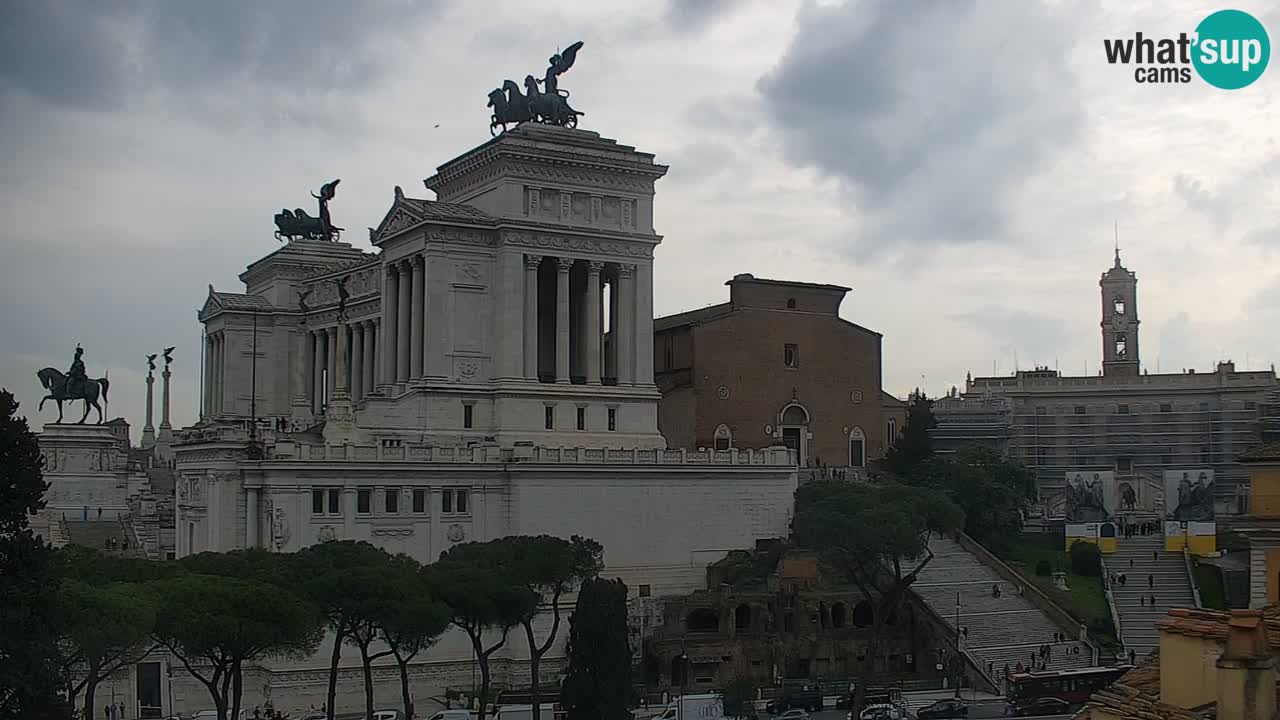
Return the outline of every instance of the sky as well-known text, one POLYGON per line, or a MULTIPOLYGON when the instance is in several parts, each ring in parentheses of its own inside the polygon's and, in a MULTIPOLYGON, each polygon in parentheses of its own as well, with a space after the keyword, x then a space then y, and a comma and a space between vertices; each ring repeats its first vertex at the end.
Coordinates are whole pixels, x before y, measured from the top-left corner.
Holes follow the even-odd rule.
MULTIPOLYGON (((1228 92, 1203 84, 1135 84, 1131 68, 1106 64, 1102 39, 1187 33, 1218 6, 1186 2, 907 0, 699 0, 514 2, 290 0, 193 3, 159 0, 11 0, 0 7, 0 385, 14 391, 33 424, 53 420, 34 373, 46 365, 65 370, 80 342, 92 376, 111 375, 109 416, 125 416, 139 433, 145 405, 145 356, 174 345, 173 423, 190 424, 198 412, 200 329, 196 316, 209 287, 238 292, 244 266, 277 248, 271 216, 282 207, 313 207, 310 192, 336 176, 343 180, 330 212, 354 245, 368 249, 365 227, 378 225, 398 184, 411 196, 432 197, 420 184, 438 165, 489 139, 486 95, 505 79, 541 74, 555 49, 584 40, 575 65, 561 80, 586 128, 652 153, 672 170, 656 187, 655 313, 665 315, 727 300, 726 280, 737 274, 851 286, 840 314, 883 335, 883 388, 901 397, 916 386, 936 395, 974 375, 1047 365, 1071 374, 1097 373, 1101 355, 1099 275, 1111 266, 1116 235, 1125 265, 1138 274, 1141 361, 1151 371, 1208 370, 1219 358, 1261 370, 1280 358, 1280 311, 1279 66, 1245 89, 1228 92)), ((1280 9, 1272 2, 1240 0, 1232 6, 1255 14, 1276 38, 1280 9)))

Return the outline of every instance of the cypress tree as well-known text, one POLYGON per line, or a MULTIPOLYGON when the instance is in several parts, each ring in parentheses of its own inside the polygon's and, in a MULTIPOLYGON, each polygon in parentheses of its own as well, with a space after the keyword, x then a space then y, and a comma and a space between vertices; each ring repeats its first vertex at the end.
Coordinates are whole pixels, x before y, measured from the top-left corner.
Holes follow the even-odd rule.
POLYGON ((580 590, 575 609, 571 617, 568 645, 568 670, 561 691, 561 703, 570 720, 629 720, 628 704, 632 694, 631 679, 631 654, 628 639, 626 598, 628 589, 620 579, 608 580, 597 578, 585 582, 580 590))

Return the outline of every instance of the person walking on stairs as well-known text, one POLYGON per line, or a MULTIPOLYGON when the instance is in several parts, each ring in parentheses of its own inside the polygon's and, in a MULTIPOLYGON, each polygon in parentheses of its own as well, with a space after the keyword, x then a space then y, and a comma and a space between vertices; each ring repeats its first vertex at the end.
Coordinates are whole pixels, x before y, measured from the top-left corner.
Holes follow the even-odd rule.
POLYGON ((1149 589, 1153 589, 1154 587, 1154 581, 1153 574, 1149 574, 1148 577, 1148 581, 1149 589))

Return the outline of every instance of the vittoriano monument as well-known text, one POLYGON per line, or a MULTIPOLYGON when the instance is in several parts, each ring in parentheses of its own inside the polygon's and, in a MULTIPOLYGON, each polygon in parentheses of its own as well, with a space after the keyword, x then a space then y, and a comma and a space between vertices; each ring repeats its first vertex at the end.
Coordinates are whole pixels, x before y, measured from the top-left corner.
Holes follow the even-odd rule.
POLYGON ((312 217, 300 208, 293 210, 284 209, 273 218, 277 228, 275 235, 278 240, 288 240, 303 239, 336 241, 342 229, 331 224, 328 202, 334 198, 340 179, 336 179, 322 186, 320 194, 311 193, 319 202, 319 217, 312 217))
POLYGON ((586 114, 572 109, 567 102, 570 93, 558 88, 558 76, 568 71, 574 64, 577 52, 582 48, 583 42, 579 41, 549 58, 549 65, 542 80, 528 74, 524 81, 525 93, 521 94, 520 85, 509 79, 505 80, 502 87, 489 93, 488 107, 494 108, 491 118, 491 134, 496 135, 499 125, 504 132, 509 124, 518 124, 531 121, 572 128, 576 127, 578 117, 586 114), (544 85, 540 91, 539 84, 544 85))
POLYGON ((109 384, 107 378, 88 379, 82 357, 84 350, 77 344, 73 361, 66 376, 54 367, 47 367, 39 371, 37 375, 42 385, 50 393, 42 399, 38 409, 42 409, 44 402, 51 399, 57 403, 59 414, 56 424, 63 422, 63 409, 62 405, 63 401, 83 400, 85 404, 83 416, 77 424, 84 424, 91 406, 98 410, 98 424, 103 423, 103 410, 98 401, 99 396, 106 401, 109 384))

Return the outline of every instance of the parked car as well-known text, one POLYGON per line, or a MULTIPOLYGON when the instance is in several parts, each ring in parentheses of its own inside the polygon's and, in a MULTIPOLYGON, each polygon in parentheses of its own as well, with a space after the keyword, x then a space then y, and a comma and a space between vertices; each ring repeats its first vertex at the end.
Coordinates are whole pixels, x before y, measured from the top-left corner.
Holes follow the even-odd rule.
POLYGON ((1068 714, 1071 707, 1069 703, 1064 700, 1053 697, 1040 697, 1012 703, 1006 709, 1005 714, 1022 717, 1068 714))
POLYGON ((447 709, 438 711, 430 716, 427 720, 472 720, 473 715, 471 711, 466 709, 456 708, 454 709, 447 709))
POLYGON ((969 714, 969 706, 962 701, 951 699, 944 699, 933 703, 917 711, 917 720, 937 720, 959 718, 967 718, 969 714))
POLYGON ((399 710, 379 710, 374 712, 374 714, 367 720, 403 720, 403 713, 399 710))
MULTIPOLYGON (((191 720, 218 720, 218 714, 216 710, 201 710, 194 714, 191 720)), ((242 709, 238 715, 238 720, 247 720, 248 714, 246 710, 242 709)))
POLYGON ((777 720, 809 720, 809 713, 803 709, 793 708, 777 716, 777 720))
MULTIPOLYGON (((899 705, 888 703, 877 703, 866 706, 859 715, 859 720, 909 720, 910 716, 908 711, 903 707, 899 705)), ((848 713, 847 720, 852 720, 852 713, 848 713)))

